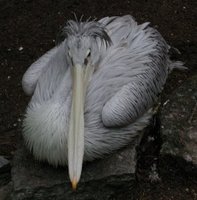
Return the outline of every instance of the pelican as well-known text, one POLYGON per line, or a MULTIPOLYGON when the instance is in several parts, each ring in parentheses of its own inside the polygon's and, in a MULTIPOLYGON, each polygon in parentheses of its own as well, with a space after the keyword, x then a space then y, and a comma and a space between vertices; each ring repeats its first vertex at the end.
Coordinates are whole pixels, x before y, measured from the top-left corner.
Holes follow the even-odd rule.
POLYGON ((94 160, 121 148, 137 138, 140 130, 147 126, 152 115, 153 106, 157 101, 169 74, 173 68, 183 68, 182 63, 171 61, 168 54, 170 46, 165 41, 157 30, 149 26, 149 23, 138 24, 130 15, 120 17, 118 16, 101 18, 101 20, 85 21, 68 21, 59 36, 57 45, 42 56, 28 68, 23 77, 22 82, 23 89, 26 94, 32 97, 27 107, 23 122, 23 131, 24 141, 37 160, 43 160, 55 166, 64 165, 68 165, 69 176, 74 190, 76 188, 81 176, 83 162, 94 160))

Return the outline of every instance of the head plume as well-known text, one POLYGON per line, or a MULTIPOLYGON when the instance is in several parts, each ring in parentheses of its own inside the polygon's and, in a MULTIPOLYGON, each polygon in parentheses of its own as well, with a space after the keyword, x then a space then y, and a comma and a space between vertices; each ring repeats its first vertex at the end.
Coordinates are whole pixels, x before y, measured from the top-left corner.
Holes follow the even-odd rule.
POLYGON ((107 33, 104 26, 98 22, 96 21, 88 21, 84 22, 78 21, 69 20, 66 24, 66 25, 59 34, 57 38, 57 44, 61 43, 62 41, 70 36, 74 36, 79 38, 82 37, 91 37, 95 39, 99 39, 108 46, 109 44, 110 46, 112 42, 111 39, 107 33))

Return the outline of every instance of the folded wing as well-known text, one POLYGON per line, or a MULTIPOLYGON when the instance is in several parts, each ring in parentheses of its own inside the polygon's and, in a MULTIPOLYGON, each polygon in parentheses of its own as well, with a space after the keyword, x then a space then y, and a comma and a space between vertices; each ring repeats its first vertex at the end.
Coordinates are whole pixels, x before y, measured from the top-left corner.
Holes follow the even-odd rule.
POLYGON ((66 56, 63 56, 64 51, 62 47, 62 45, 60 45, 53 48, 46 53, 42 56, 29 67, 25 73, 22 79, 22 85, 24 92, 28 95, 32 95, 35 89, 40 76, 48 69, 50 65, 54 65, 62 62, 62 59, 66 56))

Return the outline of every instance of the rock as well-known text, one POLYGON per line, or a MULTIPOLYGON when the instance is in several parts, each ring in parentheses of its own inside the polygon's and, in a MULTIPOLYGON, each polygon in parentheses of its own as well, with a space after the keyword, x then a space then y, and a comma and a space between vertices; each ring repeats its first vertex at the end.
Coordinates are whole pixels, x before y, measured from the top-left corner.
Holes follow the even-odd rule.
POLYGON ((174 93, 170 95, 167 101, 163 104, 163 108, 161 112, 162 133, 163 143, 161 151, 161 155, 172 155, 176 156, 181 157, 187 161, 191 162, 195 165, 197 165, 197 106, 197 74, 190 78, 177 89, 174 93))
POLYGON ((0 187, 0 199, 3 200, 8 200, 9 199, 12 188, 12 183, 11 182, 6 185, 2 187, 0 187))
POLYGON ((0 156, 0 200, 7 200, 8 196, 9 198, 11 187, 10 181, 11 179, 10 170, 11 169, 10 162, 10 161, 6 159, 2 156, 0 156))
POLYGON ((57 200, 73 199, 82 200, 118 200, 122 198, 132 200, 135 187, 135 176, 134 176, 136 168, 136 151, 135 149, 138 142, 136 140, 136 144, 129 145, 128 147, 121 150, 114 154, 102 159, 84 165, 81 179, 78 185, 77 191, 72 191, 68 175, 67 168, 55 168, 45 163, 40 163, 34 160, 31 154, 23 147, 17 151, 13 161, 12 173, 13 189, 12 199, 15 200, 52 200, 56 199, 57 200))
POLYGON ((0 156, 0 172, 5 170, 4 169, 5 167, 6 169, 9 164, 10 163, 9 160, 6 159, 2 156, 0 156))

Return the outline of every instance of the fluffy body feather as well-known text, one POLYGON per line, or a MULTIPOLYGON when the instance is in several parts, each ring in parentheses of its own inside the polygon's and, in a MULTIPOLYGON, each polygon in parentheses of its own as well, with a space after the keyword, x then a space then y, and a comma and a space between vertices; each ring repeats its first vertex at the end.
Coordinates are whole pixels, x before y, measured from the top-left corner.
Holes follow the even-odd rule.
POLYGON ((30 67, 24 75, 22 83, 24 91, 29 95, 33 96, 27 108, 23 124, 23 131, 24 139, 36 158, 40 160, 45 160, 54 165, 67 165, 67 138, 71 105, 71 92, 72 86, 70 66, 71 64, 68 58, 68 46, 78 39, 80 49, 80 42, 91 43, 93 49, 98 49, 92 52, 93 65, 95 66, 95 70, 89 83, 85 100, 85 145, 84 160, 92 160, 122 147, 130 142, 139 136, 139 132, 148 124, 152 114, 151 110, 163 88, 170 71, 175 67, 183 67, 181 62, 172 63, 169 58, 168 53, 169 47, 160 34, 146 23, 138 25, 131 16, 125 16, 121 17, 105 17, 99 21, 87 22, 76 22, 70 21, 63 30, 60 37, 59 44, 40 58, 34 63, 30 67))

